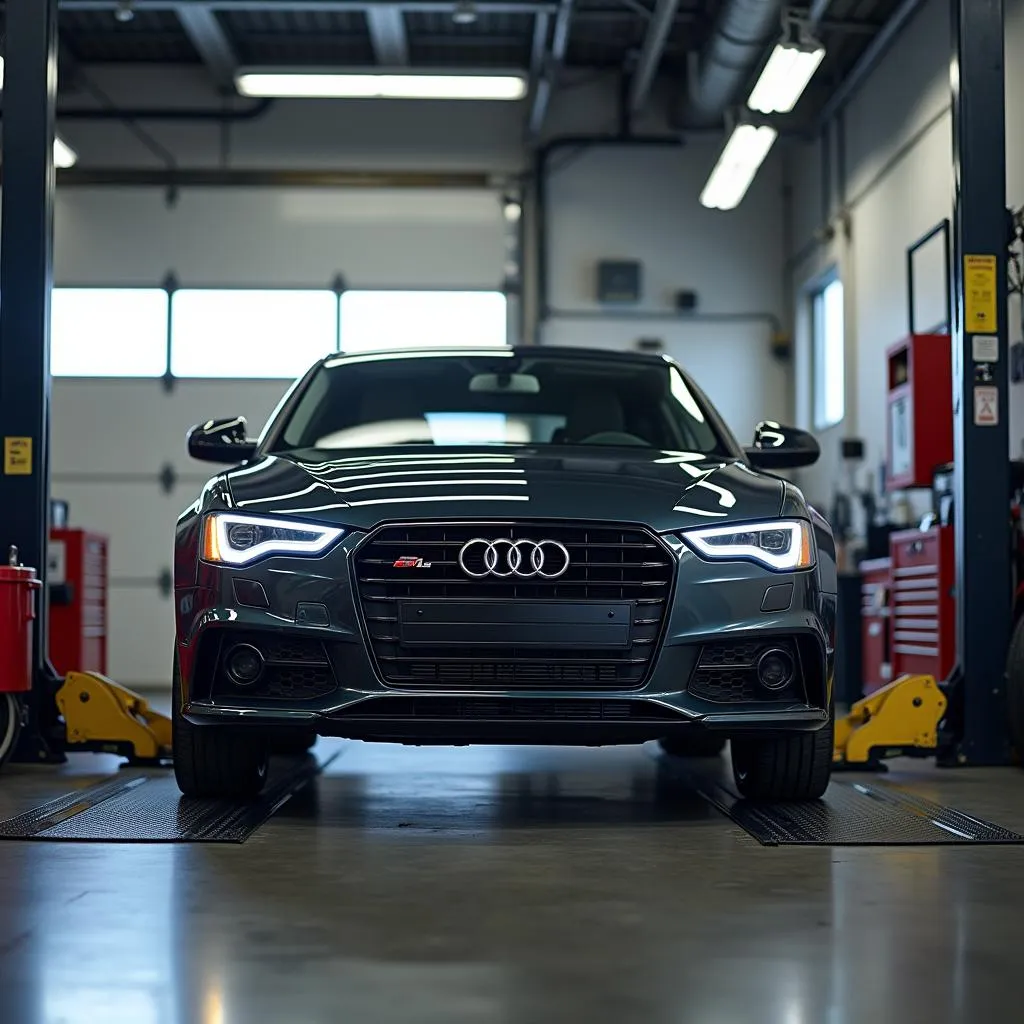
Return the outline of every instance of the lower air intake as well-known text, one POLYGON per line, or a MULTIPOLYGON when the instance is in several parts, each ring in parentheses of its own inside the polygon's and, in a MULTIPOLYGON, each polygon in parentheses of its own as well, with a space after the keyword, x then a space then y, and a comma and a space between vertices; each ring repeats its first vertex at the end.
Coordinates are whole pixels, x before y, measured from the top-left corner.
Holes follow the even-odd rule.
POLYGON ((793 641, 788 639, 772 639, 761 641, 736 641, 706 645, 702 647, 698 662, 689 681, 688 693, 715 703, 740 703, 760 701, 803 699, 803 686, 798 655, 793 641), (796 670, 788 685, 771 689, 761 685, 758 675, 758 662, 764 654, 771 651, 782 651, 789 655, 796 670))

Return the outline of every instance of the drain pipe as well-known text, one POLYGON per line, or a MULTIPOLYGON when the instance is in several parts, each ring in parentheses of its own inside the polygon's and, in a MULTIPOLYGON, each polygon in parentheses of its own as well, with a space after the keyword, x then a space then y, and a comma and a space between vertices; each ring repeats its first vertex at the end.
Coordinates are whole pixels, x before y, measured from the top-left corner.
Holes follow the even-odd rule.
POLYGON ((728 0, 723 5, 710 37, 698 59, 687 106, 686 124, 702 126, 719 124, 727 110, 735 101, 740 90, 746 85, 766 46, 780 31, 785 0, 728 0))

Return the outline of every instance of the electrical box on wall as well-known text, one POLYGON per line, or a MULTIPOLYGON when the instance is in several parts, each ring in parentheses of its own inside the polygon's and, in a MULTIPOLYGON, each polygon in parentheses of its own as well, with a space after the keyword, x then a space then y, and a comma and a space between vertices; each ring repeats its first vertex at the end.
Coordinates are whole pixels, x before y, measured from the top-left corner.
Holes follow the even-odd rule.
POLYGON ((630 304, 639 302, 641 297, 641 264, 637 261, 600 261, 597 265, 597 297, 600 302, 612 304, 630 304))
POLYGON ((887 489, 891 491, 906 488, 931 488, 934 469, 953 460, 953 429, 951 339, 947 334, 913 334, 887 350, 887 489))

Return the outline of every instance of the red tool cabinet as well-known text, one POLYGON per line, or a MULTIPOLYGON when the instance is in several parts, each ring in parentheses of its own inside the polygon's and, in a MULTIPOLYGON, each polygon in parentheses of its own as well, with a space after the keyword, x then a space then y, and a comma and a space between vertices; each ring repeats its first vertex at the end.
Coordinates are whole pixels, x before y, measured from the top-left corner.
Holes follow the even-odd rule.
POLYGON ((861 589, 861 608, 863 695, 867 696, 892 680, 891 623, 891 559, 877 559, 864 562, 859 566, 862 578, 861 589))
POLYGON ((940 681, 947 679, 955 664, 955 572, 953 527, 935 526, 928 530, 905 530, 890 536, 890 551, 892 567, 892 646, 894 678, 904 674, 930 674, 940 681))
POLYGON ((72 670, 107 674, 107 637, 108 541, 105 536, 81 530, 55 528, 50 531, 49 563, 50 616, 49 637, 49 654, 54 667, 62 677, 72 670))
POLYGON ((889 491, 912 487, 931 488, 934 468, 953 461, 953 432, 951 342, 950 336, 913 334, 887 350, 887 399, 888 421, 887 486, 889 491))

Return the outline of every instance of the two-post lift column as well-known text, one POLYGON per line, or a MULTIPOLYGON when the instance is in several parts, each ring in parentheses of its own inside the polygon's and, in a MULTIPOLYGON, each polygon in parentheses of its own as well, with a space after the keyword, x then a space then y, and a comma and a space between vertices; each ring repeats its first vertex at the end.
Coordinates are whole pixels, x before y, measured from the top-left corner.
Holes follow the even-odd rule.
POLYGON ((952 0, 952 52, 951 62, 954 192, 953 325, 955 505, 958 671, 950 692, 953 723, 959 742, 951 752, 953 764, 1005 764, 1009 759, 1005 674, 1012 608, 1009 521, 1010 488, 1008 410, 1007 255, 1009 240, 1006 190, 1004 0, 952 0))
POLYGON ((36 568, 43 582, 33 643, 34 685, 28 697, 28 719, 16 755, 20 760, 61 760, 60 745, 49 742, 58 716, 54 700, 55 682, 48 658, 45 575, 49 521, 49 434, 50 412, 49 322, 52 281, 53 218, 55 177, 53 152, 57 73, 57 0, 8 0, 5 6, 5 61, 3 91, 2 196, 0 215, 0 438, 4 450, 0 477, 0 554, 6 557, 9 544, 17 546, 21 561, 36 568))

